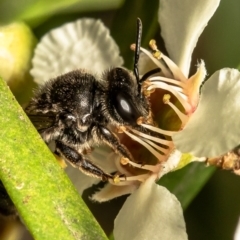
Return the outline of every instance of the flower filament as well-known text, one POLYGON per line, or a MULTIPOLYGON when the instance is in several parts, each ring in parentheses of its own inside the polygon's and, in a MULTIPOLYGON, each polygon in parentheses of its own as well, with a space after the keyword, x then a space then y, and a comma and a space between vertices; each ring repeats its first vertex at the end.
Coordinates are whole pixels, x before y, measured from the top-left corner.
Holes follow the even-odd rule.
MULTIPOLYGON (((142 91, 145 96, 149 96, 157 89, 167 90, 169 93, 164 94, 162 99, 163 103, 168 105, 175 113, 181 121, 181 125, 178 131, 184 127, 192 114, 196 109, 199 98, 199 88, 206 75, 205 67, 203 62, 200 63, 197 73, 190 78, 185 77, 180 68, 170 59, 158 50, 155 40, 151 40, 149 44, 152 51, 152 53, 141 47, 140 49, 156 66, 156 68, 151 70, 143 75, 139 82, 142 82, 142 91), (175 96, 182 106, 183 110, 180 110, 171 100, 171 95, 175 96)), ((152 153, 157 158, 158 163, 154 165, 142 164, 136 163, 129 160, 120 161, 122 165, 130 165, 136 168, 145 169, 148 173, 134 176, 127 176, 125 182, 139 180, 137 181, 142 181, 154 173, 158 176, 162 176, 160 172, 163 166, 173 154, 175 148, 171 138, 176 131, 165 130, 157 127, 149 120, 140 118, 137 122, 140 126, 148 130, 153 134, 144 133, 132 128, 121 128, 120 132, 123 132, 135 141, 136 141, 142 145, 152 153)), ((135 44, 131 45, 131 49, 135 50, 135 44)))

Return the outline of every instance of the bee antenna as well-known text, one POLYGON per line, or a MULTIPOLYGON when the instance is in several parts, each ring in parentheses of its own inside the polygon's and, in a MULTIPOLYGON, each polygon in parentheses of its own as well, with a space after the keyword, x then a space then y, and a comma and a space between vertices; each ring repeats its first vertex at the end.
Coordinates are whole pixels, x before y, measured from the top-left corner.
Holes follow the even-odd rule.
POLYGON ((160 68, 156 68, 149 71, 150 72, 145 73, 139 81, 140 86, 144 81, 148 79, 148 77, 149 77, 154 74, 161 72, 161 69, 160 68))
POLYGON ((139 76, 138 64, 140 52, 141 41, 142 35, 142 23, 140 18, 137 18, 137 29, 136 44, 135 48, 134 63, 134 74, 136 78, 138 85, 139 89, 139 93, 140 91, 141 86, 139 76))

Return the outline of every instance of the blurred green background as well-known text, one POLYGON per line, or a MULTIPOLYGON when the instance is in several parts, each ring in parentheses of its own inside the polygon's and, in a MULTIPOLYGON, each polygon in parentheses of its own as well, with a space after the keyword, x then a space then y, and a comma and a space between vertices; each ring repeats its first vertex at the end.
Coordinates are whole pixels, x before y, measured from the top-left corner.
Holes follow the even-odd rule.
MULTIPOLYGON (((100 18, 110 29, 112 35, 120 47, 123 58, 124 56, 126 68, 132 68, 132 54, 129 50, 129 46, 135 38, 135 29, 136 17, 141 17, 143 24, 143 46, 147 47, 148 40, 152 38, 157 38, 159 48, 164 50, 164 43, 160 36, 160 28, 157 21, 157 15, 159 0, 154 0, 150 1, 144 0, 114 0, 81 0, 83 1, 71 0, 50 1, 44 0, 39 1, 29 0, 0 0, 0 24, 3 26, 8 23, 21 20, 30 26, 35 36, 39 39, 49 30, 62 24, 83 17, 87 17, 100 18)), ((185 208, 185 217, 189 239, 195 240, 206 239, 215 239, 219 240, 232 239, 237 222, 240 215, 240 177, 226 171, 210 169, 200 164, 195 163, 185 168, 167 176, 160 183, 168 186, 171 191, 177 195, 185 208), (197 181, 198 177, 202 181, 197 181), (189 182, 193 184, 189 187, 189 182), (179 181, 178 184, 173 181, 179 181)), ((225 67, 236 68, 240 66, 240 0, 222 0, 218 9, 201 36, 193 55, 192 66, 192 71, 194 71, 197 61, 201 59, 205 61, 209 76, 217 70, 225 67)), ((104 204, 93 203, 88 200, 88 191, 84 196, 88 205, 107 234, 111 234, 114 219, 125 199, 125 196, 104 204)), ((27 239, 26 235, 21 239, 27 239)), ((22 94, 25 94, 22 88, 22 94)), ((3 226, 3 221, 0 225, 3 226)))

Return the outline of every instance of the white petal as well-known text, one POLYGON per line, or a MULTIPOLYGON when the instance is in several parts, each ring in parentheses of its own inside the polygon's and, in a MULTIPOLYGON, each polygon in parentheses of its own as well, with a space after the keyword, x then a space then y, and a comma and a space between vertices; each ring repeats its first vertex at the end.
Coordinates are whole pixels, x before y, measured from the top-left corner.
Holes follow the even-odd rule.
POLYGON ((179 151, 191 153, 198 157, 215 157, 225 153, 237 146, 239 144, 240 128, 239 114, 240 112, 240 74, 239 70, 226 68, 214 73, 207 82, 203 86, 199 105, 196 111, 191 118, 184 129, 173 136, 173 141, 179 151))
POLYGON ((120 66, 123 64, 123 60, 119 55, 119 49, 114 40, 110 36, 109 31, 100 20, 89 19, 85 18, 72 23, 68 23, 58 28, 52 30, 43 37, 35 50, 33 61, 33 67, 31 73, 37 83, 42 84, 49 79, 78 68, 83 68, 89 70, 94 73, 100 73, 112 66, 120 66))
MULTIPOLYGON (((98 202, 103 202, 108 201, 117 197, 132 193, 139 186, 139 182, 137 181, 132 181, 130 182, 121 182, 115 185, 108 183, 101 189, 92 195, 91 199, 98 202)), ((112 169, 115 170, 110 172, 115 172, 123 174, 126 176, 131 176, 131 175, 120 163, 120 157, 114 153, 114 157, 113 155, 112 158, 110 154, 109 159, 111 159, 112 163, 114 162, 114 167, 113 165, 112 169)), ((104 169, 109 169, 110 163, 108 167, 106 164, 104 169)))
POLYGON ((240 217, 235 231, 234 237, 234 240, 240 240, 240 217))
POLYGON ((183 154, 179 151, 175 149, 170 155, 166 162, 162 163, 162 168, 163 168, 162 170, 158 176, 158 178, 159 178, 171 171, 175 170, 178 166, 180 162, 182 155, 183 154))
MULTIPOLYGON (((107 173, 111 173, 117 171, 117 169, 115 163, 115 159, 119 157, 111 151, 109 147, 105 146, 100 146, 102 147, 95 148, 93 152, 87 156, 88 159, 95 164, 101 168, 107 173)), ((92 186, 93 184, 97 184, 100 180, 86 175, 82 173, 79 169, 75 168, 73 168, 70 164, 65 170, 71 180, 76 188, 80 195, 82 195, 83 191, 88 188, 92 186)))
POLYGON ((82 195, 83 191, 88 188, 95 184, 97 184, 100 180, 86 175, 82 173, 79 169, 73 168, 72 166, 68 166, 65 170, 75 187, 80 195, 82 195))
POLYGON ((108 173, 114 172, 117 171, 116 165, 115 161, 119 160, 119 156, 109 147, 105 145, 99 147, 95 147, 93 152, 87 156, 88 158, 89 159, 98 166, 103 169, 108 173))
POLYGON ((137 185, 132 184, 128 185, 118 186, 119 185, 114 185, 107 183, 104 187, 94 194, 92 195, 91 199, 98 202, 103 202, 108 201, 117 197, 132 193, 137 187, 137 185))
POLYGON ((141 53, 140 56, 138 65, 139 67, 139 74, 142 75, 153 69, 157 68, 157 67, 151 59, 145 54, 141 53))
POLYGON ((220 0, 194 0, 196 1, 188 0, 160 0, 159 17, 159 22, 161 26, 161 35, 163 36, 167 50, 171 58, 182 70, 186 77, 188 76, 191 59, 192 52, 196 45, 198 39, 200 35, 206 26, 208 22, 216 10, 219 5, 220 0))
POLYGON ((171 239, 178 240, 187 239, 186 229, 181 206, 179 202, 174 195, 173 195, 165 188, 155 184, 153 179, 149 179, 144 183, 129 197, 127 199, 115 220, 114 229, 114 238, 117 240, 147 240, 145 239, 158 240, 160 239, 165 240, 171 239))

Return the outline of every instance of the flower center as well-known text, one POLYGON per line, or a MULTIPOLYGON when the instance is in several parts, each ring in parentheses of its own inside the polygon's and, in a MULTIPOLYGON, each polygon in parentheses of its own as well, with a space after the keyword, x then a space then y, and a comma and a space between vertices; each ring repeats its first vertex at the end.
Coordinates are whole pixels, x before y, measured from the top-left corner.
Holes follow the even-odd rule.
MULTIPOLYGON (((143 162, 142 164, 133 162, 127 159, 121 159, 120 162, 122 166, 131 166, 145 171, 143 174, 127 176, 119 179, 122 180, 127 184, 131 181, 143 181, 151 175, 156 173, 156 178, 162 176, 163 166, 170 158, 174 159, 173 169, 175 167, 177 161, 180 161, 181 154, 176 153, 174 145, 171 137, 175 133, 180 130, 185 126, 192 114, 196 109, 199 98, 199 88, 206 74, 205 68, 203 62, 199 66, 197 73, 188 79, 184 75, 177 65, 170 59, 158 50, 155 40, 151 40, 149 44, 152 51, 150 52, 143 48, 140 48, 142 53, 144 53, 156 66, 156 68, 151 70, 143 75, 144 81, 142 88, 143 94, 146 96, 150 96, 154 95, 155 90, 159 90, 164 91, 162 99, 162 105, 168 105, 172 111, 176 115, 178 119, 176 122, 180 122, 180 124, 175 131, 162 129, 150 123, 143 122, 141 118, 138 120, 138 124, 146 129, 150 130, 151 134, 144 133, 131 128, 121 128, 120 131, 125 133, 128 137, 142 145, 156 157, 157 161, 158 162, 153 165, 143 162), (179 158, 176 162, 176 157, 179 158)), ((157 116, 161 109, 158 108, 156 114, 153 110, 153 116, 157 116)), ((135 50, 135 44, 130 47, 135 50)), ((160 118, 164 118, 164 116, 160 116, 160 118)))

